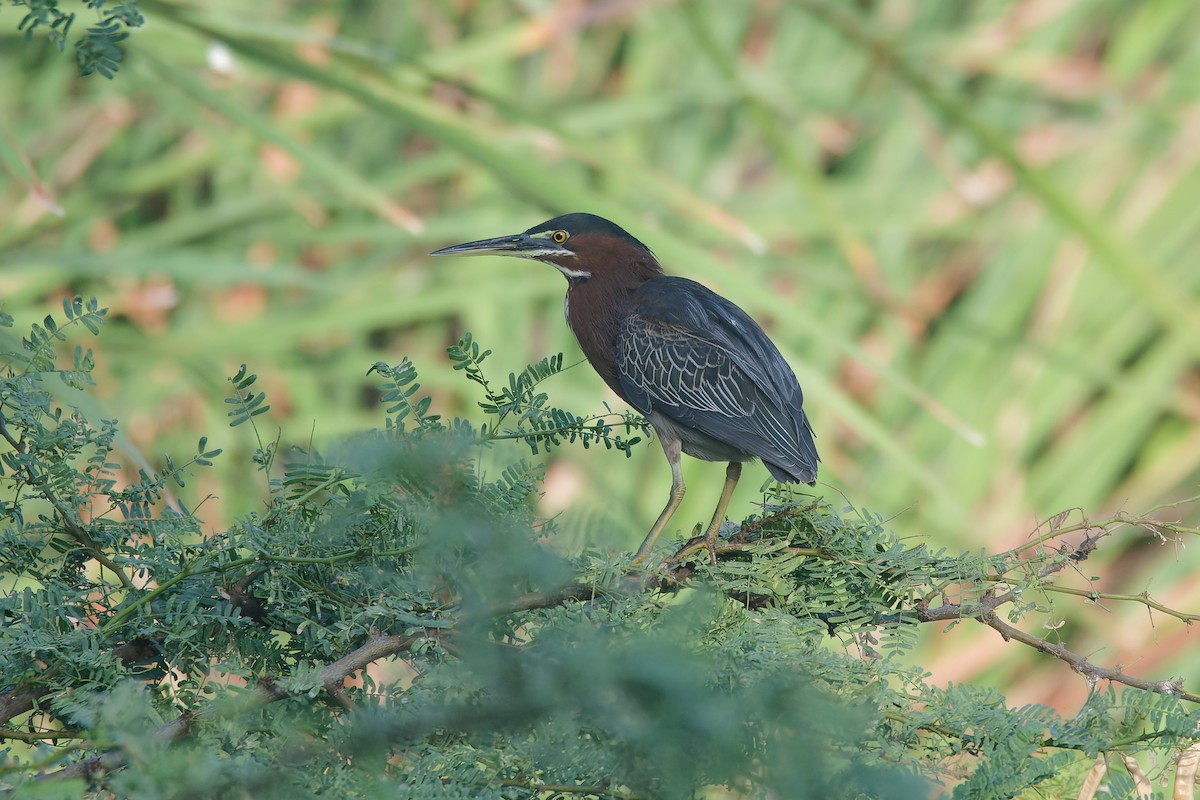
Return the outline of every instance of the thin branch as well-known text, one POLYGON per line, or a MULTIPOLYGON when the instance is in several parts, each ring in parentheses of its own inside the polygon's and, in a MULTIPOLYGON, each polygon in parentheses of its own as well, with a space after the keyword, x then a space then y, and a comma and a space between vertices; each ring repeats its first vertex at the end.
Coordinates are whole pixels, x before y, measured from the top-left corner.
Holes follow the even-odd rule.
MULTIPOLYGON (((20 685, 15 689, 0 694, 0 726, 14 718, 33 710, 41 700, 49 694, 44 685, 20 685)), ((138 638, 112 649, 112 653, 120 662, 127 663, 145 660, 158 653, 157 644, 145 638, 138 638)), ((53 678, 57 670, 52 669, 37 677, 38 684, 43 684, 53 678)))
MULTIPOLYGON (((76 521, 70 507, 59 498, 56 492, 45 477, 34 470, 30 464, 24 463, 21 469, 28 483, 37 488, 40 494, 53 506, 61 520, 65 531, 88 551, 96 561, 116 575, 122 585, 127 589, 134 589, 134 584, 124 571, 105 554, 79 522, 76 521)), ((0 435, 14 450, 23 455, 27 453, 24 441, 15 437, 8 429, 5 417, 0 413, 0 435)))
POLYGON ((486 436, 487 441, 495 441, 536 438, 547 438, 551 436, 564 435, 574 432, 594 434, 594 423, 619 417, 620 421, 608 427, 637 427, 635 423, 628 422, 625 415, 618 412, 577 417, 574 423, 570 425, 498 434, 489 431, 486 436))
POLYGON ((7 740, 14 740, 28 742, 40 742, 48 740, 53 741, 63 739, 76 739, 81 738, 85 735, 82 731, 74 730, 28 731, 0 728, 0 742, 7 740))
POLYGON ((996 554, 1000 558, 1014 557, 1027 550, 1050 540, 1081 531, 1089 533, 1095 529, 1107 534, 1112 528, 1124 525, 1146 529, 1162 540, 1166 539, 1164 531, 1177 534, 1200 535, 1200 528, 1184 525, 1176 521, 1165 521, 1154 519, 1151 515, 1159 511, 1200 503, 1200 494, 1175 502, 1156 505, 1137 515, 1120 512, 1108 518, 1093 522, 1088 520, 1081 509, 1072 509, 1062 512, 1039 524, 1034 530, 1034 534, 1048 526, 1048 530, 1025 541, 1013 548, 996 554), (1081 518, 1080 522, 1070 525, 1063 525, 1065 514, 1078 513, 1081 518))
POLYGON ((1082 509, 1070 509, 1038 524, 1031 533, 1031 537, 1014 547, 996 554, 1003 558, 1013 558, 1030 549, 1038 546, 1048 541, 1081 531, 1088 533, 1094 529, 1104 530, 1109 526, 1117 523, 1111 519, 1093 523, 1085 517, 1082 509), (1081 518, 1080 522, 1070 525, 1064 525, 1065 516, 1077 511, 1081 518), (1044 527, 1048 529, 1043 533, 1038 533, 1044 527))
POLYGON ((917 606, 918 622, 929 622, 974 619, 994 629, 1007 641, 1014 640, 1062 660, 1094 684, 1097 680, 1106 680, 1200 704, 1200 696, 1183 690, 1182 681, 1149 681, 1125 673, 1118 667, 1109 668, 1096 665, 1083 656, 1061 645, 1029 633, 1002 620, 996 613, 997 608, 1007 602, 1011 594, 995 597, 986 595, 981 603, 966 606, 950 603, 934 608, 917 606))
MULTIPOLYGON (((1072 548, 1069 544, 1064 544, 1058 552, 1059 558, 1043 564, 1037 571, 1034 576, 1036 580, 1042 580, 1060 572, 1068 566, 1080 563, 1088 559, 1098 546, 1101 536, 1106 535, 1107 531, 1095 536, 1091 534, 1093 526, 1087 526, 1088 531, 1080 542, 1072 548)), ((1016 589, 1012 589, 997 597, 996 605, 1000 605, 1014 600, 1017 596, 1016 589)), ((1003 577, 991 580, 1005 580, 1003 577)), ((1031 562, 1020 562, 1026 564, 1031 562)))
POLYGON ((186 579, 214 573, 225 572, 245 566, 262 563, 301 564, 317 564, 332 565, 369 555, 376 558, 388 558, 407 554, 413 551, 414 547, 399 548, 394 550, 370 552, 362 547, 353 550, 326 556, 284 556, 261 552, 245 557, 206 566, 197 566, 204 562, 218 559, 223 555, 222 551, 207 553, 186 565, 176 574, 128 604, 118 613, 107 620, 101 628, 101 634, 109 634, 124 624, 143 606, 151 602, 176 584, 186 579))
POLYGON ((620 800, 638 800, 643 796, 627 793, 616 789, 600 786, 561 784, 549 784, 531 780, 524 781, 523 780, 498 780, 493 783, 498 786, 513 787, 525 789, 536 795, 544 793, 569 794, 581 794, 602 797, 611 797, 620 800))
POLYGON ((1148 681, 1125 673, 1119 667, 1107 668, 1096 665, 1083 656, 1060 645, 1017 628, 1000 619, 985 601, 983 613, 977 619, 997 631, 1006 641, 1015 640, 1060 659, 1068 664, 1093 684, 1099 680, 1106 680, 1165 695, 1177 697, 1193 703, 1200 703, 1200 696, 1184 690, 1181 680, 1148 681))
POLYGON ((1136 594, 1126 594, 1105 592, 1061 586, 1053 584, 1046 584, 1036 586, 1036 590, 1082 597, 1096 603, 1102 600, 1107 600, 1138 603, 1147 607, 1178 619, 1187 625, 1200 620, 1200 614, 1196 614, 1173 609, 1151 598, 1148 592, 1144 592, 1136 594))
MULTIPOLYGON (((154 737, 164 744, 177 741, 189 734, 197 722, 251 710, 296 695, 310 692, 315 681, 310 675, 300 675, 284 681, 263 680, 248 690, 230 698, 210 702, 159 727, 154 737)), ((410 649, 418 643, 444 635, 444 629, 428 629, 414 634, 374 637, 350 653, 320 669, 314 679, 331 697, 340 694, 345 679, 373 662, 410 649)), ((125 753, 120 750, 112 750, 75 763, 39 778, 53 780, 77 778, 91 779, 94 775, 111 770, 125 764, 125 753)))
MULTIPOLYGON (((511 601, 494 607, 481 617, 487 618, 502 616, 525 611, 555 607, 571 601, 582 601, 594 599, 595 597, 611 593, 602 586, 583 583, 571 583, 550 591, 534 592, 519 596, 511 601)), ((467 624, 477 621, 476 619, 466 619, 462 621, 467 624)))
POLYGON ((46 694, 43 688, 24 688, 0 694, 0 724, 6 723, 10 720, 32 710, 40 699, 46 694))

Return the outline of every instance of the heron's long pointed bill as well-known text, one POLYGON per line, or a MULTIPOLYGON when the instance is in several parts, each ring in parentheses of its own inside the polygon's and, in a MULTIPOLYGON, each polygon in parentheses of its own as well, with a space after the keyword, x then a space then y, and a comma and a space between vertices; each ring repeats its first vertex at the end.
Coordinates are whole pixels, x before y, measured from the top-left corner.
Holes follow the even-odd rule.
POLYGON ((567 255, 572 253, 547 238, 522 233, 457 244, 434 251, 429 255, 436 256, 503 255, 530 258, 538 258, 553 255, 567 255))
POLYGON ((524 240, 529 239, 522 234, 518 234, 457 244, 434 251, 429 255, 438 256, 453 256, 499 254, 516 255, 520 249, 524 240))

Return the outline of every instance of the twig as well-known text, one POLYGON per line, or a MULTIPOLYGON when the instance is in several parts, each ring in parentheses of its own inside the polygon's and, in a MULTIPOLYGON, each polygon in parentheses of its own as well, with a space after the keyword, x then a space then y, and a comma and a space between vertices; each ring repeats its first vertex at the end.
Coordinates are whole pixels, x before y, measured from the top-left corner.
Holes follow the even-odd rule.
POLYGON ((565 794, 582 794, 603 797, 612 797, 621 800, 638 800, 642 796, 627 793, 616 789, 599 786, 564 784, 551 784, 534 781, 525 781, 508 779, 493 781, 496 786, 513 787, 525 789, 536 795, 544 793, 565 794))
MULTIPOLYGON (((1101 537, 1091 535, 1092 526, 1085 526, 1088 531, 1080 542, 1073 548, 1068 544, 1064 544, 1062 548, 1058 551, 1061 558, 1047 562, 1038 569, 1036 575, 1037 580, 1044 579, 1061 571, 1069 565, 1078 564, 1088 559, 1098 546, 1101 537)), ((1016 595, 1015 590, 1010 590, 997 598, 997 606, 1015 599, 1016 595)), ((938 589, 944 588, 947 584, 942 584, 938 589)), ((992 580, 1006 580, 1002 577, 992 580)))
MULTIPOLYGON (((155 738, 164 743, 178 741, 190 732, 197 721, 218 718, 224 715, 251 710, 310 690, 313 680, 301 677, 279 682, 264 680, 229 701, 212 701, 159 727, 155 733, 155 738)), ((416 643, 443 635, 444 629, 427 629, 419 633, 402 635, 374 637, 347 655, 325 666, 317 673, 316 682, 333 697, 340 692, 345 679, 375 661, 411 649, 416 643)), ((125 763, 125 753, 120 750, 112 750, 75 763, 39 778, 57 780, 83 777, 90 780, 97 774, 111 770, 125 763)))
MULTIPOLYGON (((43 686, 32 686, 26 685, 0 694, 0 725, 4 724, 16 717, 33 710, 38 703, 48 694, 43 686)), ((123 663, 145 660, 158 652, 156 644, 145 638, 138 638, 113 649, 112 654, 123 663)), ((55 670, 51 670, 38 676, 39 683, 44 683, 53 677, 55 670)))
MULTIPOLYGON (((571 583, 550 591, 526 593, 509 602, 492 608, 482 616, 487 618, 558 606, 573 600, 579 601, 588 600, 607 593, 603 587, 589 584, 571 583)), ((463 621, 469 624, 478 620, 473 618, 463 621)))
POLYGON ((28 731, 22 731, 4 728, 0 728, 0 742, 7 740, 14 740, 28 742, 40 742, 48 740, 69 739, 76 739, 84 736, 83 732, 76 730, 28 731))
POLYGON ((45 695, 44 690, 37 688, 24 688, 0 694, 0 724, 6 723, 14 717, 19 716, 32 710, 37 702, 45 695))
POLYGON ((1093 684, 1099 680, 1106 680, 1165 695, 1178 697, 1193 703, 1200 703, 1200 696, 1186 691, 1179 680, 1149 681, 1124 673, 1119 667, 1109 668, 1098 666, 1083 656, 1060 645, 1017 628, 1000 619, 996 614, 994 608, 985 600, 979 620, 995 630, 1007 641, 1015 640, 1060 659, 1068 664, 1093 684))
MULTIPOLYGON (((37 473, 30 464, 24 463, 21 469, 27 482, 38 489, 39 493, 53 506, 61 520, 65 531, 88 551, 96 561, 116 575, 122 585, 127 589, 134 589, 133 583, 123 570, 108 557, 96 543, 82 525, 76 522, 70 507, 62 501, 44 476, 37 473)), ((4 416, 0 413, 0 435, 14 450, 22 455, 26 454, 26 448, 23 440, 15 438, 9 430, 4 416)))
POLYGON ((1119 667, 1107 668, 1094 664, 1085 657, 1061 645, 1029 633, 1002 620, 996 613, 997 608, 1011 599, 1010 593, 999 597, 986 595, 978 605, 965 606, 958 604, 948 603, 936 608, 917 606, 918 619, 922 622, 947 621, 959 619, 974 619, 996 630, 1006 641, 1015 640, 1064 661, 1093 684, 1099 680, 1106 680, 1165 695, 1178 697, 1193 703, 1200 703, 1200 696, 1183 690, 1182 681, 1148 681, 1125 673, 1119 667))
POLYGON ((1178 619, 1186 624, 1200 621, 1200 614, 1181 611, 1168 607, 1150 597, 1148 592, 1133 594, 1113 593, 1059 586, 1054 584, 1046 584, 1036 586, 1036 590, 1082 597, 1094 602, 1104 600, 1131 602, 1141 604, 1149 608, 1178 619))

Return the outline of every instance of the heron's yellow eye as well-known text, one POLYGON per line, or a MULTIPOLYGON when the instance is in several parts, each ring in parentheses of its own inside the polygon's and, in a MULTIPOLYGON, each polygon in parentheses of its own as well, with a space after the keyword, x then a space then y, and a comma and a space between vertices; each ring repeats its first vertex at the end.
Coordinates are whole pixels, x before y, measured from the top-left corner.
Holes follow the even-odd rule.
POLYGON ((552 240, 556 243, 561 244, 566 241, 569 235, 566 231, 558 230, 552 233, 552 240))

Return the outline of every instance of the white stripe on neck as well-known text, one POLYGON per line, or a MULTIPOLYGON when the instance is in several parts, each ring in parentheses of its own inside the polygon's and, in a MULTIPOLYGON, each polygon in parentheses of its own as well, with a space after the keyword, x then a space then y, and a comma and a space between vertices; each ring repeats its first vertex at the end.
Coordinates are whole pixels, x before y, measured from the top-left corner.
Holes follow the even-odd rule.
POLYGON ((579 279, 591 277, 591 272, 582 270, 573 270, 559 264, 551 262, 548 262, 557 269, 569 279, 579 279))

